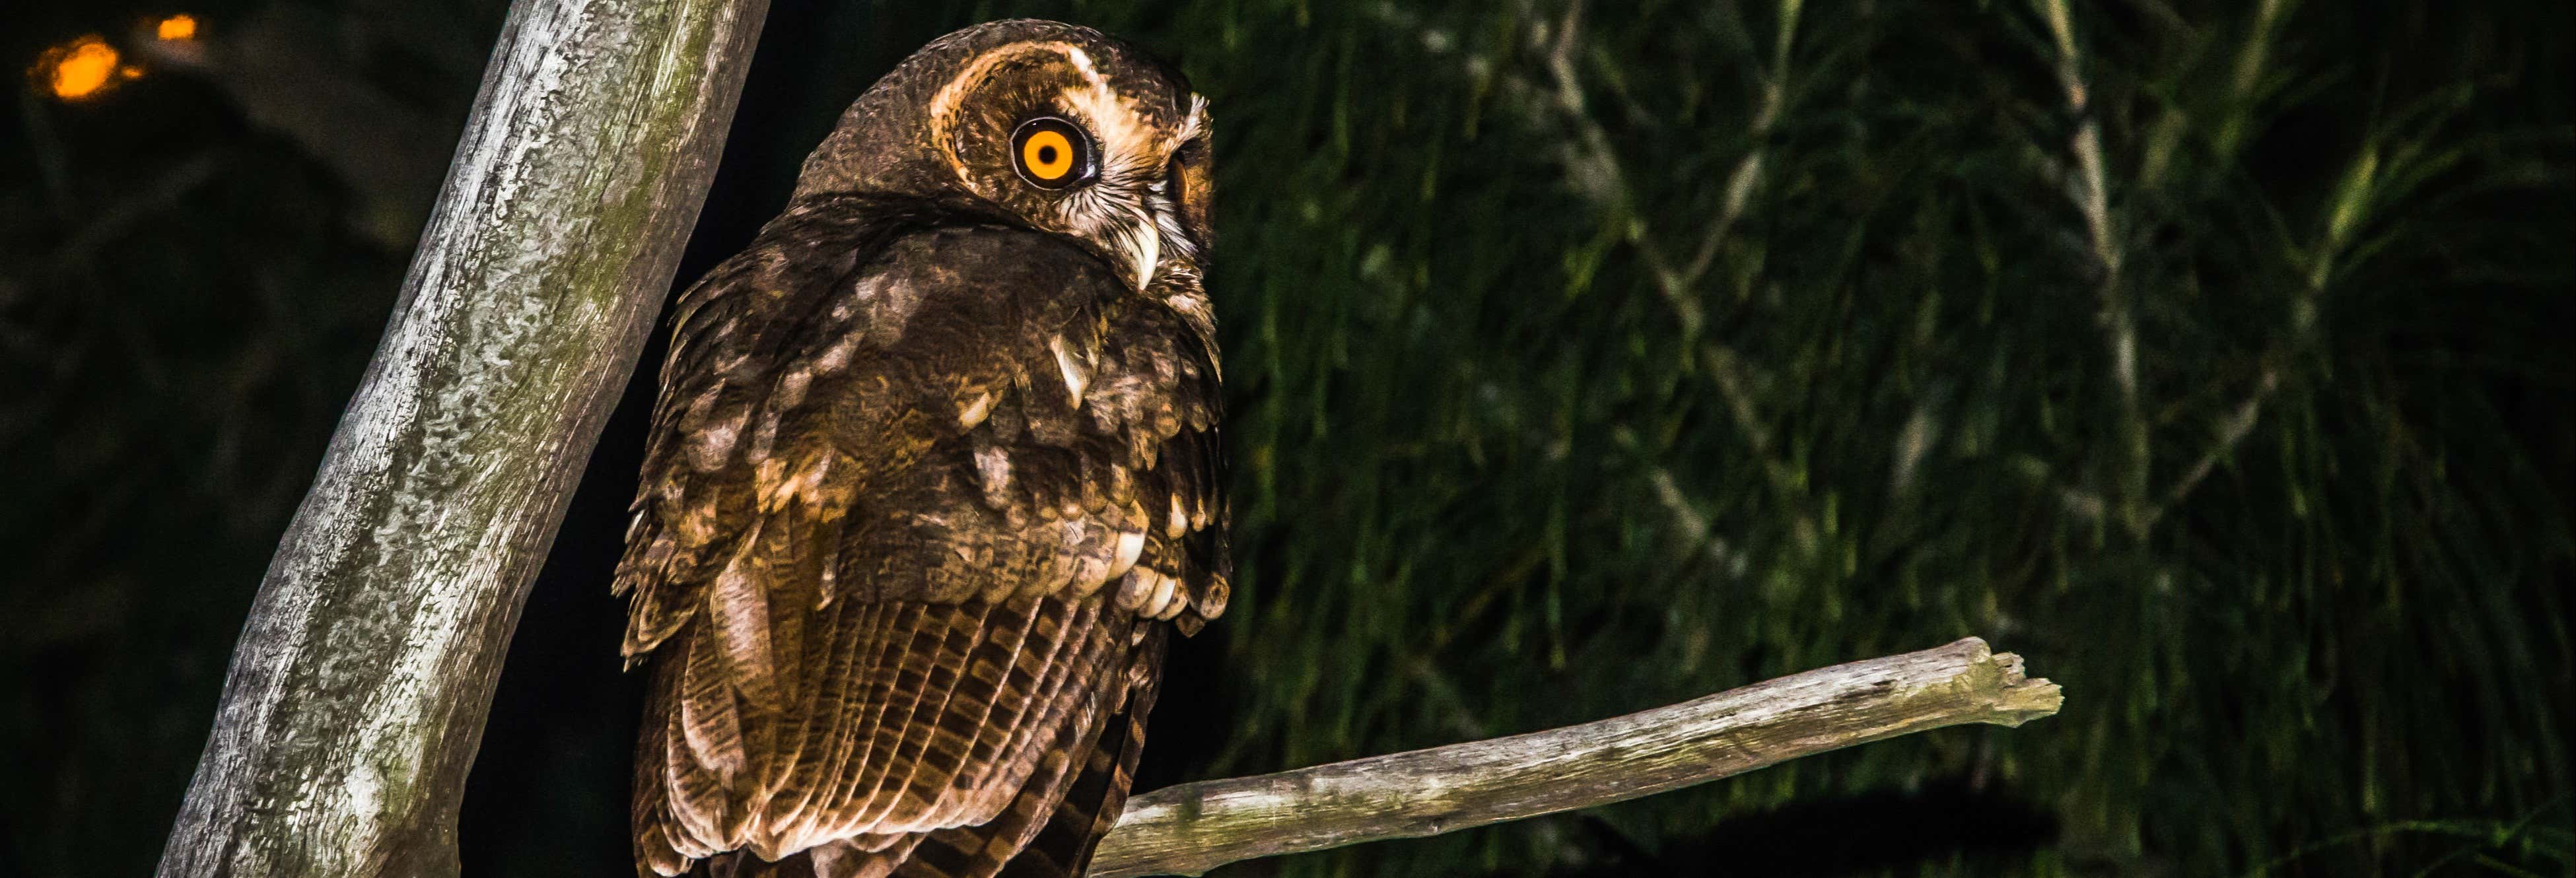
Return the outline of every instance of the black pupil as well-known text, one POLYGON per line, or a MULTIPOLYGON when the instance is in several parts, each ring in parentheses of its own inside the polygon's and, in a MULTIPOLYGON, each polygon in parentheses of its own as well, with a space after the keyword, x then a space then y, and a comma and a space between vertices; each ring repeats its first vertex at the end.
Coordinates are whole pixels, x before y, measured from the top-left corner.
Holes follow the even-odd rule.
POLYGON ((1056 148, 1052 145, 1041 145, 1038 151, 1038 158, 1041 164, 1053 164, 1056 160, 1056 148))

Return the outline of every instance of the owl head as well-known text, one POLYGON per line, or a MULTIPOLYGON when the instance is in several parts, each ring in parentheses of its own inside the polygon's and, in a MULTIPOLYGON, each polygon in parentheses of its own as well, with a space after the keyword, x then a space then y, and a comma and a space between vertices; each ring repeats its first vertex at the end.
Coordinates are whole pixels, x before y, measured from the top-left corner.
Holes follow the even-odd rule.
POLYGON ((912 197, 1065 236, 1101 256, 1138 293, 1180 282, 1194 288, 1210 239, 1211 178, 1207 105, 1175 70, 1096 30, 1049 21, 1013 20, 978 25, 944 36, 916 52, 854 103, 803 168, 795 199, 851 194, 912 197))

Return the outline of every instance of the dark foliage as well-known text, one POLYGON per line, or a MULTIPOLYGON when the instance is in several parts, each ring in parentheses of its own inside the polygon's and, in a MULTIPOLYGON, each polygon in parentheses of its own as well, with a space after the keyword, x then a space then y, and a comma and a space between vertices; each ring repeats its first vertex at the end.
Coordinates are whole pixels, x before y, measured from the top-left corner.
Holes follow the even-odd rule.
MULTIPOLYGON (((2067 687, 2065 713, 2017 730, 1953 730, 1871 745, 1672 795, 1454 835, 1234 867, 1229 874, 2566 874, 2571 866, 2571 486, 2576 486, 2576 93, 2576 28, 2561 4, 2079 2, 1651 3, 995 3, 955 11, 780 1, 683 277, 746 242, 842 104, 914 46, 967 21, 1029 13, 1104 26, 1174 58, 1215 102, 1221 175, 1219 275, 1238 486, 1239 591, 1229 617, 1178 650, 1143 785, 1285 767, 1592 719, 1834 662, 1986 635, 2067 687)), ((249 595, 384 321, 430 191, 368 167, 421 149, 360 154, 262 108, 322 99, 146 61, 140 78, 78 103, 22 88, 0 133, 0 479, 1 747, 0 874, 125 876, 148 870, 194 763, 249 595)), ((641 383, 605 437, 517 639, 466 807, 468 874, 622 874, 624 769, 638 683, 615 670, 619 604, 604 591, 640 449, 641 383)), ((348 102, 341 132, 455 132, 503 9, 497 0, 221 3, 197 9, 210 43, 248 34, 348 102)), ((0 51, 24 60, 89 31, 152 59, 135 25, 172 9, 115 0, 9 12, 0 51)))

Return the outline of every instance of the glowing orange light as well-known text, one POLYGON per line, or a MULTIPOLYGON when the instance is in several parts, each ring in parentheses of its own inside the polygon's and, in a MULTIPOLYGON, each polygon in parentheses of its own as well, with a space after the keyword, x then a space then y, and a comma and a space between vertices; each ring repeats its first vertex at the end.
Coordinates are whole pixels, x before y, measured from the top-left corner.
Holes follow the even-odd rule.
POLYGON ((119 70, 120 53, 99 36, 89 35, 49 50, 39 61, 38 70, 55 96, 65 99, 78 99, 91 96, 110 86, 119 70))
POLYGON ((197 36, 198 22, 191 14, 176 14, 161 20, 156 26, 156 35, 158 39, 168 41, 183 41, 192 40, 197 36))

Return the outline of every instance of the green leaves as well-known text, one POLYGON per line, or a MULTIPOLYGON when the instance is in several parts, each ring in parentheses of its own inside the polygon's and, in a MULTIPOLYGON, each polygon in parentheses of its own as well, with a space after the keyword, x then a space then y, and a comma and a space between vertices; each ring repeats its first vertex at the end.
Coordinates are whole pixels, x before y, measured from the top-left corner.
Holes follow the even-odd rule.
MULTIPOLYGON (((2571 563, 2561 484, 2508 475, 2565 466, 2566 449, 2531 432, 2567 416, 2505 402, 2566 393, 2539 327, 2567 315, 2568 253, 2525 246, 2543 228, 2568 231, 2565 110, 2531 100, 2545 74, 2532 21, 2426 6, 2403 54, 2377 50, 2390 26, 2289 2, 2136 8, 2041 0, 2032 4, 1672 5, 1637 15, 1603 6, 1415 4, 1336 9, 1231 3, 1229 22, 1291 52, 1198 57, 1191 71, 1231 121, 1221 138, 1228 237, 1220 274, 1239 447, 1258 450, 1243 488, 1258 509, 1238 541, 1261 614, 1229 622, 1230 663, 1263 681, 1245 687, 1232 757, 1197 774, 1252 771, 1595 718, 1826 662, 1980 633, 2032 654, 2079 692, 2057 732, 1907 742, 1609 811, 1581 834, 1552 821, 1296 861, 1297 873, 1426 874, 1486 861, 1511 874, 1676 854, 1718 822, 1782 805, 1977 776, 2056 813, 2059 835, 1889 869, 2056 875, 2072 862, 2225 874, 2379 820, 2516 815, 2564 789, 2566 721, 2532 705, 2568 697, 2562 600, 2548 583, 2571 563), (2448 680, 2521 680, 2482 694, 2448 680)), ((2301 856, 2290 871, 2429 862, 2441 852, 2400 840, 2301 856)), ((1156 39, 1192 41, 1187 15, 1156 39)))

